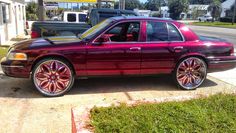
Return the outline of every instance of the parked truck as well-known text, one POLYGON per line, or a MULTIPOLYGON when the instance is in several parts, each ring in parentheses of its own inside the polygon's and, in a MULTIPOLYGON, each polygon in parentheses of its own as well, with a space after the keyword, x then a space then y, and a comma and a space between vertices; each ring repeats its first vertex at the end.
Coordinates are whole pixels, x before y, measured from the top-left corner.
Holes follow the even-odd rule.
POLYGON ((93 26, 106 19, 111 17, 118 16, 138 16, 138 14, 132 11, 125 10, 111 9, 92 9, 88 14, 79 12, 64 12, 62 16, 62 21, 42 21, 34 22, 31 27, 31 38, 49 37, 52 36, 77 36, 77 35, 82 33, 93 26))

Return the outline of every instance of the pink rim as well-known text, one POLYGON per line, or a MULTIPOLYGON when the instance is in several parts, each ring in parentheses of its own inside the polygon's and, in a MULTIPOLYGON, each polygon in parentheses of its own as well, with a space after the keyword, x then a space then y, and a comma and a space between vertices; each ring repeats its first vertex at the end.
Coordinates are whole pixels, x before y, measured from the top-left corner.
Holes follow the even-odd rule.
POLYGON ((64 92, 68 89, 71 82, 72 76, 71 72, 68 66, 61 62, 56 60, 51 60, 49 61, 43 62, 43 63, 39 65, 35 72, 34 77, 35 82, 36 86, 42 93, 47 94, 60 94, 64 92))
POLYGON ((204 80, 206 76, 206 66, 204 62, 200 59, 193 57, 185 60, 181 63, 180 64, 177 70, 177 80, 182 87, 186 89, 193 89, 201 85, 204 80))

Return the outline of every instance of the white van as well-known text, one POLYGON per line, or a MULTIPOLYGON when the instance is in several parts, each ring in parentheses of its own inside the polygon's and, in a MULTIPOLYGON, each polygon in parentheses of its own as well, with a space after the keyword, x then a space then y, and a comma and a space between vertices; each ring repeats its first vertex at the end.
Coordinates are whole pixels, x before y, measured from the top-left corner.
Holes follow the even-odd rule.
POLYGON ((62 16, 62 20, 65 22, 76 23, 86 23, 87 15, 86 13, 82 12, 71 12, 65 11, 67 12, 64 12, 62 16))

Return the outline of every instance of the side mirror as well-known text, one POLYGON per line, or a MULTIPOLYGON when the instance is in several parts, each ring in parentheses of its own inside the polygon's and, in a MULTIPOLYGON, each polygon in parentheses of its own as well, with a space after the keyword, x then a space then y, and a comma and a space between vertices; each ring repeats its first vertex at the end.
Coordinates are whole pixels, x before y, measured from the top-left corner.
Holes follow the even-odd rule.
POLYGON ((110 41, 109 36, 105 35, 103 35, 99 37, 95 42, 101 43, 108 42, 110 41))

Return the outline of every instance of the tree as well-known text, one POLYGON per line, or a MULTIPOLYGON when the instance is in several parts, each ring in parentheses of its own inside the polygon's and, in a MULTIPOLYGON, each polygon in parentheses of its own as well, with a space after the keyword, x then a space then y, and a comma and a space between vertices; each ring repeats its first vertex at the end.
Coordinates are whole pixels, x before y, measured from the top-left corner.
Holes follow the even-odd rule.
POLYGON ((125 9, 130 10, 137 9, 135 8, 140 8, 141 6, 141 4, 139 0, 125 0, 125 9))
POLYGON ((213 19, 213 22, 216 18, 217 20, 220 16, 221 8, 221 1, 219 0, 213 0, 211 4, 209 5, 208 10, 209 11, 211 12, 211 15, 213 19))
POLYGON ((145 8, 152 11, 158 11, 160 7, 166 5, 165 1, 163 0, 147 0, 147 2, 145 4, 145 8))
POLYGON ((29 20, 36 21, 38 19, 37 15, 38 5, 34 2, 29 2, 26 7, 26 19, 29 20))
MULTIPOLYGON (((125 0, 125 9, 128 10, 132 10, 138 8, 138 9, 142 9, 143 8, 142 3, 141 4, 139 0, 125 0)), ((119 2, 115 2, 114 7, 116 9, 120 8, 119 7, 119 2)))
POLYGON ((168 4, 170 16, 172 19, 179 19, 179 17, 182 12, 187 12, 189 4, 188 0, 169 0, 168 4))

